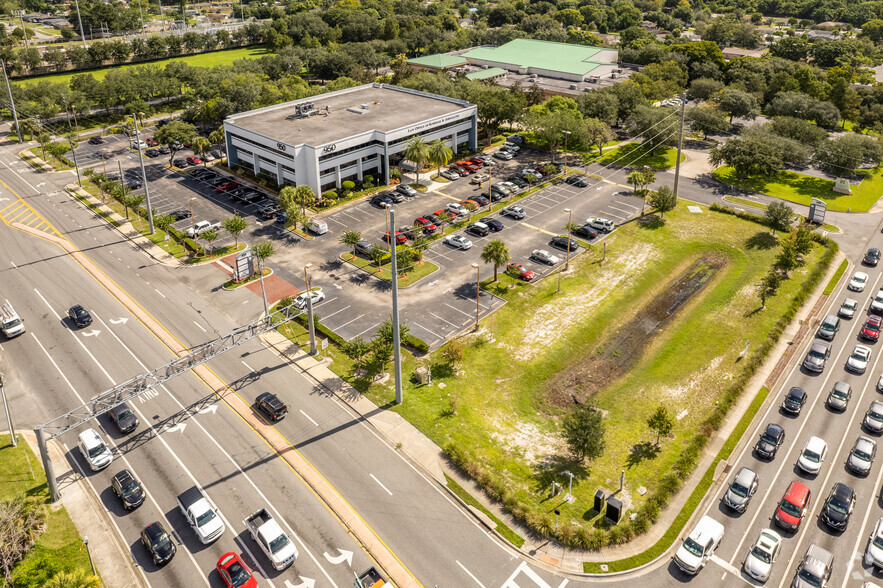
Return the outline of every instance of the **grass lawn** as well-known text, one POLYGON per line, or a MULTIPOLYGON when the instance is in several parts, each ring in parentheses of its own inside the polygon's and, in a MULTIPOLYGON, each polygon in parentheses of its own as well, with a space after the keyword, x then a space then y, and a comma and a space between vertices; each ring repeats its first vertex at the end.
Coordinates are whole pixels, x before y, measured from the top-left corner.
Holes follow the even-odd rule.
MULTIPOLYGON (((620 147, 608 151, 602 156, 596 159, 595 162, 604 165, 612 164, 622 166, 628 166, 638 168, 645 166, 662 170, 668 169, 675 166, 677 150, 673 148, 658 148, 655 154, 651 154, 643 145, 636 143, 628 143, 620 147)), ((686 156, 682 154, 682 163, 686 156)))
MULTIPOLYGON (((561 294, 556 294, 557 276, 528 286, 502 276, 494 288, 509 303, 481 323, 481 331, 461 337, 465 357, 453 368, 437 355, 407 359, 403 368, 406 403, 391 407, 450 453, 456 453, 472 477, 503 490, 501 498, 521 519, 554 521, 553 509, 560 508, 562 526, 604 526, 591 509, 593 493, 600 487, 615 489, 622 469, 626 469, 625 501, 635 507, 643 500, 638 487, 651 488, 671 466, 713 407, 730 379, 742 369, 737 360, 747 338, 751 343, 749 353, 764 340, 821 254, 820 246, 807 256, 807 264, 791 274, 776 297, 761 311, 755 285, 773 262, 778 250, 765 228, 728 215, 687 213, 685 203, 666 215, 664 222, 625 225, 607 238, 606 260, 601 264, 601 248, 594 247, 572 261, 572 270, 564 275, 561 294), (648 304, 666 291, 679 276, 692 277, 699 261, 714 260, 719 269, 708 277, 706 287, 688 299, 668 323, 638 337, 642 345, 620 372, 595 370, 597 358, 608 357, 608 368, 630 353, 621 336, 637 328, 632 318, 644 314, 648 304), (597 405, 606 414, 606 453, 592 463, 579 463, 568 456, 558 430, 571 392, 597 405), (659 449, 651 447, 655 437, 645 422, 660 403, 679 416, 671 439, 664 440, 659 449), (549 486, 566 468, 577 475, 573 485, 574 504, 548 499, 549 486), (431 368, 433 385, 418 386, 408 379, 418 365, 431 368)), ((394 397, 393 383, 359 385, 377 406, 387 405, 394 397)), ((352 380, 351 364, 334 362, 331 367, 345 379, 352 380)))
POLYGON ((834 181, 788 171, 782 172, 773 177, 751 177, 744 179, 738 179, 733 169, 728 166, 723 166, 714 171, 714 177, 725 184, 778 198, 799 204, 809 206, 813 198, 824 200, 829 210, 842 211, 867 212, 880 198, 883 193, 883 168, 877 168, 872 172, 864 172, 864 178, 859 185, 851 187, 851 194, 840 194, 833 192, 834 181))
MULTIPOLYGON (((87 554, 82 544, 81 537, 64 507, 56 509, 49 507, 46 530, 40 537, 31 551, 13 571, 13 578, 28 579, 28 585, 41 585, 59 570, 71 570, 79 568, 91 574, 91 568, 87 554)), ((48 500, 48 491, 41 463, 23 439, 19 438, 18 448, 12 448, 9 442, 9 435, 0 435, 0 499, 6 500, 22 494, 48 500)))
POLYGON ((830 279, 823 292, 824 295, 830 295, 833 291, 846 269, 848 265, 848 260, 844 259, 831 279, 830 279))
MULTIPOLYGON (((378 269, 375 263, 371 260, 354 255, 350 252, 345 252, 340 255, 341 259, 369 273, 386 281, 391 282, 392 277, 390 263, 385 263, 378 269)), ((415 283, 419 280, 435 272, 439 267, 433 263, 425 260, 412 267, 410 272, 403 276, 400 274, 398 282, 399 287, 406 287, 415 283)))
MULTIPOLYGON (((768 206, 760 202, 738 197, 730 196, 725 196, 722 198, 726 201, 744 206, 755 208, 763 211, 767 210, 768 206)), ((820 226, 825 230, 832 232, 840 232, 840 228, 826 223, 820 226)))
POLYGON ((195 256, 188 259, 187 263, 193 264, 218 259, 241 251, 245 249, 247 245, 243 242, 232 245, 228 245, 220 248, 216 248, 211 254, 207 255, 195 256))
POLYGON ((238 59, 249 58, 255 58, 271 54, 271 52, 262 46, 252 46, 184 56, 142 63, 113 66, 99 69, 47 75, 13 81, 14 84, 28 84, 42 81, 69 84, 71 78, 75 75, 86 73, 91 73, 96 80, 102 80, 111 69, 136 67, 142 65, 152 65, 163 67, 173 61, 183 61, 194 67, 213 67, 219 65, 227 65, 238 59))

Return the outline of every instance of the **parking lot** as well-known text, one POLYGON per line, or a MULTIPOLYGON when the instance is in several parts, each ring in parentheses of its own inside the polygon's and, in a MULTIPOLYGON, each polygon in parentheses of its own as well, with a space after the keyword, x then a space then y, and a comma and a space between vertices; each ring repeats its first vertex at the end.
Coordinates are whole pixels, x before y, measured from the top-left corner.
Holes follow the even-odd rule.
MULTIPOLYGON (((322 214, 329 232, 310 240, 299 238, 271 219, 264 220, 255 215, 259 206, 231 202, 227 196, 216 191, 214 187, 167 168, 168 155, 144 160, 152 204, 160 213, 190 209, 192 197, 193 219, 181 219, 173 225, 181 231, 201 220, 217 222, 237 212, 250 221, 239 241, 251 242, 272 238, 277 249, 269 264, 279 276, 298 288, 304 288, 304 267, 309 263, 311 284, 323 288, 327 298, 313 308, 323 324, 347 341, 359 336, 369 338, 391 314, 391 285, 339 259, 348 248, 338 242, 344 230, 360 231, 364 240, 382 246, 388 222, 385 210, 364 201, 322 214)), ((476 315, 476 282, 492 275, 493 267, 480 261, 481 249, 489 239, 502 239, 508 247, 513 261, 536 273, 535 282, 563 265, 567 253, 549 245, 550 238, 566 233, 569 207, 574 224, 583 224, 589 216, 605 216, 618 224, 640 213, 641 201, 620 185, 594 181, 584 189, 560 182, 518 201, 517 205, 525 209, 525 219, 516 220, 496 212, 490 216, 503 222, 503 230, 484 236, 466 235, 474 245, 468 250, 457 249, 440 240, 433 242, 423 258, 439 266, 439 270, 408 288, 400 288, 400 317, 413 334, 434 349, 450 337, 474 324, 476 315), (545 249, 559 259, 548 266, 529 257, 534 249, 545 249), (472 263, 478 263, 480 276, 476 275, 472 263)), ((410 197, 394 206, 397 227, 411 226, 415 219, 477 194, 488 194, 488 182, 481 187, 470 183, 471 175, 448 183, 436 190, 410 197)), ((123 136, 110 136, 104 145, 81 144, 76 153, 80 163, 103 171, 100 149, 104 149, 108 174, 120 164, 124 174, 139 167, 138 156, 123 136)), ((520 174, 523 168, 549 162, 542 154, 527 151, 509 162, 494 161, 491 170, 492 183, 520 174)), ((505 301, 484 291, 478 298, 479 318, 500 307, 505 301)), ((216 248, 233 241, 233 237, 222 230, 216 248)), ((481 209, 472 214, 474 221, 487 216, 481 209)), ((585 251, 581 246, 570 253, 572 259, 585 251)), ((174 157, 185 157, 192 152, 182 149, 174 157)), ((227 277, 219 271, 219 283, 227 277)))

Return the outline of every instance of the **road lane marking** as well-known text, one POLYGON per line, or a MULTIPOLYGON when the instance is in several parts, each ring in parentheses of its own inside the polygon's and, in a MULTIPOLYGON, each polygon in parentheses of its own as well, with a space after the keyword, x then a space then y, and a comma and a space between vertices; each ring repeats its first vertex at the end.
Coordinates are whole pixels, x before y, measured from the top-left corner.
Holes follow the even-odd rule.
POLYGON ((256 371, 243 360, 241 360, 241 363, 248 369, 253 373, 257 373, 256 371))
MULTIPOLYGON (((741 578, 741 572, 736 567, 732 565, 728 562, 719 557, 715 554, 713 554, 710 559, 711 561, 715 563, 734 576, 741 578)), ((751 583, 746 581, 747 583, 751 584, 751 583)))
POLYGON ((393 495, 391 491, 381 482, 372 474, 369 474, 372 479, 391 496, 393 495))
POLYGON ((199 323, 194 320, 194 324, 205 333, 207 333, 207 330, 200 325, 199 323))
POLYGON ((154 290, 164 298, 166 298, 166 296, 160 291, 156 288, 154 286, 154 290))
POLYGON ((473 579, 479 587, 484 588, 486 587, 458 560, 454 560, 460 568, 473 579))
POLYGON ((302 410, 300 410, 301 414, 311 422, 317 427, 319 426, 317 422, 312 419, 309 415, 302 410))

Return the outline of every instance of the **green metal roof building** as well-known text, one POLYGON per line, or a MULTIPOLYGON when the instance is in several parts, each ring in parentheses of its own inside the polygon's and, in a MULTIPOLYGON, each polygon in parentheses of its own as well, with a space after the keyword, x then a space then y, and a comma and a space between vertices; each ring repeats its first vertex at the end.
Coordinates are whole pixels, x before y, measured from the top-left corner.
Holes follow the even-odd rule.
POLYGON ((421 69, 433 71, 446 70, 455 67, 464 66, 468 64, 467 60, 461 56, 445 54, 434 54, 416 58, 408 59, 407 63, 415 69, 421 69))
POLYGON ((469 73, 465 77, 469 80, 486 80, 504 76, 507 72, 506 70, 498 67, 492 67, 487 69, 483 69, 469 73))
POLYGON ((517 39, 498 47, 479 47, 463 54, 470 64, 487 68, 498 68, 521 74, 535 74, 546 77, 575 81, 585 81, 588 77, 608 74, 616 65, 619 53, 613 49, 527 39, 517 39))

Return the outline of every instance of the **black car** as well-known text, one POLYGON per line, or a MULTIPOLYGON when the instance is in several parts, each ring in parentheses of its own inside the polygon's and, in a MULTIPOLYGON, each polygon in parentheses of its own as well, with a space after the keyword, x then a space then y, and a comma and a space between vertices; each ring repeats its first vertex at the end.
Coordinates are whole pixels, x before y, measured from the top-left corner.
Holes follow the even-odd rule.
POLYGON ((263 193, 255 191, 250 191, 243 195, 243 199, 245 203, 254 204, 267 199, 263 193))
POLYGON ((108 414, 111 419, 117 426, 121 433, 126 434, 136 429, 139 423, 138 419, 126 403, 122 403, 112 408, 108 412, 108 414))
POLYGON ((188 210, 177 210, 169 213, 170 216, 176 221, 183 220, 191 217, 191 212, 188 210))
POLYGON ((143 187, 143 183, 144 182, 139 179, 134 179, 127 181, 126 185, 128 189, 132 190, 136 190, 142 187, 143 187))
POLYGON ((507 196, 501 192, 497 190, 492 189, 490 193, 491 200, 494 202, 500 201, 507 196))
POLYGON ((259 395, 255 400, 255 404, 267 414, 273 422, 277 421, 284 417, 288 412, 288 408, 286 404, 279 399, 276 395, 268 392, 266 392, 259 395))
POLYGON ((219 175, 212 178, 206 178, 203 180, 213 186, 217 186, 225 182, 229 181, 228 177, 219 175))
POLYGON ((476 202, 480 206, 485 206, 490 203, 489 199, 485 196, 481 195, 473 195, 468 198, 476 202))
POLYGON ((84 309, 81 305, 74 305, 68 309, 68 318, 78 327, 86 327, 92 324, 92 318, 89 312, 84 309))
POLYGON ((855 491, 850 487, 845 484, 837 482, 833 487, 829 494, 822 511, 822 520, 830 527, 836 530, 841 531, 846 529, 851 514, 854 508, 855 502, 855 491))
POLYGON ((792 387, 787 394, 782 404, 782 409, 787 412, 795 415, 800 414, 801 410, 807 399, 807 394, 802 388, 796 387, 792 387))
POLYGON ((783 427, 775 423, 769 423, 764 431, 761 435, 755 447, 756 453, 760 456, 769 459, 773 459, 777 452, 778 447, 784 442, 785 436, 785 432, 783 427))
POLYGON ((491 231, 496 232, 503 230, 504 226, 502 222, 497 219, 490 217, 484 217, 479 220, 487 226, 491 231))
POLYGON ((191 177, 198 179, 202 178, 208 174, 216 175, 212 171, 205 168, 195 168, 190 174, 191 177))
POLYGON ((153 522, 142 530, 141 535, 141 541, 147 551, 151 554, 153 561, 156 565, 160 565, 168 563, 174 556, 176 552, 176 547, 169 535, 160 522, 153 522))
POLYGON ((371 204, 380 208, 383 208, 387 205, 393 204, 393 200, 387 195, 383 194, 377 194, 371 198, 370 202, 371 204))
POLYGON ((528 182, 522 178, 518 176, 511 176, 505 180, 514 184, 520 188, 524 188, 529 186, 528 182))
POLYGON ((159 156, 161 154, 159 150, 155 148, 150 148, 145 151, 146 156, 151 158, 159 156))
POLYGON ((167 155, 171 153, 171 151, 170 147, 166 145, 161 145, 163 146, 158 147, 159 152, 164 155, 167 155))
POLYGON ((567 177, 565 181, 567 183, 579 187, 586 187, 589 185, 589 181, 587 177, 583 175, 579 174, 574 174, 567 177))
POLYGON ((98 145, 106 143, 106 141, 100 136, 95 136, 91 138, 90 138, 88 142, 90 144, 94 145, 98 145))
POLYGON ((593 239, 599 235, 598 231, 594 229, 591 225, 586 224, 573 230, 572 234, 579 237, 583 237, 587 239, 593 239))
POLYGON ((879 261, 881 257, 881 251, 876 248, 869 249, 864 257, 863 262, 864 264, 872 266, 877 266, 879 261))
POLYGON ((189 166, 191 164, 184 158, 177 158, 173 160, 173 165, 176 167, 181 168, 185 168, 189 166))
POLYGON ((553 247, 564 250, 568 250, 572 252, 578 249, 579 245, 576 241, 565 236, 556 236, 551 239, 549 243, 553 247))
POLYGON ((111 487, 113 491, 121 501, 125 510, 131 510, 136 508, 144 502, 145 494, 142 486, 134 477, 129 470, 125 469, 113 476, 111 487))

